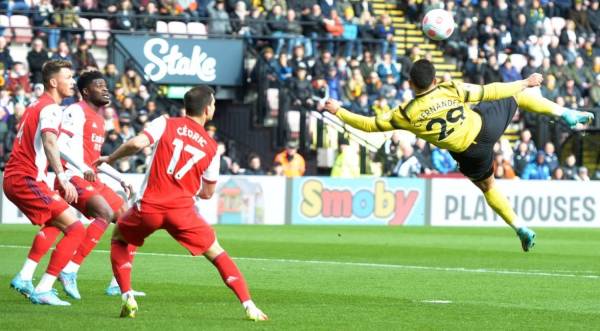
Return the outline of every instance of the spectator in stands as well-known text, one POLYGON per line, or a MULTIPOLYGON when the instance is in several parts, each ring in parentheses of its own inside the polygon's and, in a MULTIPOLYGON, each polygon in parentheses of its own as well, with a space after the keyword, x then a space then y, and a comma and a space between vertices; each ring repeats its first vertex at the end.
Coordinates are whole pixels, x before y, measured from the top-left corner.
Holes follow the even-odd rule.
POLYGON ((315 103, 312 97, 314 92, 312 86, 311 82, 307 78, 307 69, 305 64, 301 62, 298 67, 296 73, 296 77, 291 79, 289 82, 289 93, 292 109, 299 109, 304 110, 309 109, 313 109, 315 103))
POLYGON ((386 140, 383 145, 379 149, 375 157, 375 160, 381 163, 383 167, 383 176, 390 176, 395 167, 399 160, 399 155, 402 155, 400 146, 401 142, 401 135, 399 131, 394 131, 390 139, 386 140))
POLYGON ((590 7, 587 11, 588 19, 592 28, 592 29, 597 36, 600 32, 600 1, 594 0, 595 1, 591 1, 590 7))
POLYGON ((272 168, 269 172, 268 175, 277 176, 285 176, 284 171, 284 169, 281 163, 278 162, 274 162, 272 168))
POLYGON ((360 176, 360 168, 358 154, 352 145, 349 144, 348 140, 344 138, 339 143, 339 152, 335 159, 334 164, 331 171, 331 177, 336 178, 356 178, 360 176))
POLYGON ((578 169, 576 165, 576 158, 574 154, 569 154, 565 160, 565 165, 561 168, 563 168, 564 174, 565 179, 572 180, 576 180, 577 178, 578 169))
POLYGON ((32 17, 32 22, 34 29, 34 34, 39 34, 46 33, 48 36, 48 44, 51 49, 56 49, 59 37, 60 32, 56 29, 49 29, 53 23, 54 8, 50 0, 41 0, 40 2, 32 7, 33 14, 32 17))
POLYGON ((330 51, 326 50, 325 50, 321 52, 321 57, 315 61, 314 65, 313 66, 313 71, 312 73, 313 77, 322 76, 326 76, 324 75, 328 74, 330 68, 334 67, 334 63, 332 59, 332 55, 330 51))
POLYGON ((523 77, 528 77, 532 74, 538 72, 538 68, 535 64, 535 59, 528 55, 526 57, 527 61, 526 65, 522 67, 520 73, 522 78, 523 77))
POLYGON ((221 35, 231 34, 231 27, 229 19, 229 14, 226 12, 224 0, 217 0, 209 3, 207 7, 210 19, 208 27, 208 31, 210 34, 221 35))
POLYGON ((79 42, 81 35, 82 30, 77 30, 81 28, 79 21, 78 7, 73 6, 70 0, 62 0, 56 11, 54 12, 53 17, 53 22, 57 27, 61 28, 60 35, 61 39, 65 39, 68 45, 75 45, 79 42))
POLYGON ((574 78, 568 78, 563 88, 560 92, 561 96, 564 98, 566 107, 573 108, 578 108, 584 106, 584 100, 582 95, 578 88, 576 87, 574 78))
POLYGON ((503 80, 501 69, 497 61, 496 55, 491 55, 488 59, 482 66, 482 76, 484 84, 488 84, 496 82, 502 82, 503 80))
MULTIPOLYGON (((366 94, 366 86, 362 75, 361 74, 360 70, 357 68, 352 70, 352 73, 350 79, 348 79, 344 87, 344 92, 345 98, 348 102, 352 104, 356 103, 361 95, 366 94)), ((367 100, 368 102, 368 95, 367 100)))
POLYGON ((563 169, 561 167, 556 167, 552 173, 552 180, 565 180, 564 173, 563 169))
POLYGON ((581 91, 587 90, 591 87, 594 82, 594 77, 589 66, 585 64, 584 59, 580 56, 576 56, 573 66, 574 76, 575 83, 577 88, 581 91))
POLYGON ((556 77, 558 86, 562 86, 568 79, 574 79, 575 74, 571 67, 569 67, 561 53, 557 53, 554 58, 554 63, 551 67, 550 72, 556 77))
POLYGON ((600 107, 600 74, 598 74, 597 76, 596 74, 595 82, 591 88, 590 87, 589 93, 591 106, 596 107, 600 107))
POLYGON ((305 7, 302 11, 301 19, 303 30, 303 35, 311 40, 311 48, 306 50, 307 55, 316 55, 318 51, 318 38, 324 37, 325 31, 322 12, 321 7, 317 4, 315 4, 310 7, 305 7))
POLYGON ((431 157, 431 152, 429 143, 421 138, 417 138, 413 146, 414 152, 422 167, 422 173, 427 174, 431 174, 433 171, 433 165, 431 157))
POLYGON ((148 102, 150 101, 154 101, 157 95, 149 93, 147 87, 144 85, 140 85, 138 91, 138 92, 133 98, 134 103, 136 109, 140 109, 145 108, 148 102))
POLYGON ((341 18, 339 16, 337 10, 332 9, 330 13, 330 18, 324 17, 323 20, 324 26, 326 33, 325 35, 327 39, 326 47, 328 51, 335 55, 339 50, 339 40, 341 39, 344 29, 341 18))
POLYGON ((354 56, 360 56, 362 53, 362 42, 356 39, 359 37, 359 32, 360 20, 355 16, 354 11, 351 7, 347 7, 344 11, 344 16, 342 21, 343 25, 343 31, 342 38, 345 44, 344 47, 344 55, 348 61, 354 56))
POLYGON ((421 174, 423 168, 415 154, 413 147, 409 144, 404 141, 400 143, 400 147, 397 151, 398 155, 398 161, 394 167, 392 171, 392 176, 399 177, 416 177, 421 174))
POLYGON ((262 0, 262 6, 267 12, 271 12, 274 7, 274 6, 278 5, 281 7, 282 11, 286 11, 287 9, 287 1, 285 0, 262 0))
POLYGON ((24 106, 28 106, 30 102, 29 94, 26 94, 25 90, 22 85, 18 85, 15 89, 13 97, 13 103, 15 107, 18 105, 24 106))
POLYGON ((336 100, 342 100, 343 92, 342 87, 343 83, 338 76, 338 72, 336 67, 330 67, 328 73, 326 80, 328 85, 329 97, 336 100))
POLYGON ((283 168, 283 172, 286 177, 295 177, 304 175, 305 171, 305 161, 303 157, 297 152, 298 146, 298 141, 289 141, 286 146, 285 150, 275 156, 274 162, 280 163, 283 168))
POLYGON ((247 22, 248 28, 248 33, 251 38, 248 42, 258 48, 264 45, 270 43, 264 39, 257 38, 257 36, 267 36, 271 34, 265 21, 265 17, 262 12, 260 7, 256 7, 252 9, 250 17, 247 22))
POLYGON ((580 0, 576 0, 573 8, 569 11, 568 17, 575 23, 576 31, 577 35, 580 35, 585 38, 593 34, 594 32, 591 24, 589 20, 587 6, 582 3, 584 2, 580 0))
POLYGON ((494 161, 493 165, 494 169, 494 177, 497 179, 512 179, 516 178, 515 173, 509 161, 505 160, 502 152, 496 152, 494 155, 494 161))
POLYGON ((306 71, 307 69, 307 73, 310 72, 309 59, 310 58, 305 55, 305 47, 301 44, 299 44, 294 47, 292 58, 290 60, 290 65, 293 69, 293 72, 296 72, 300 66, 303 66, 306 71))
POLYGON ((262 169, 260 156, 258 154, 252 153, 248 156, 248 164, 246 169, 245 170, 244 174, 247 175, 266 175, 266 172, 262 169))
POLYGON ((541 180, 546 180, 550 179, 550 169, 548 165, 545 161, 545 154, 543 151, 539 151, 536 156, 536 158, 527 165, 524 170, 521 176, 522 179, 541 180))
POLYGON ((522 80, 522 77, 517 69, 513 66, 512 62, 508 56, 500 69, 500 73, 502 77, 502 81, 505 82, 511 82, 519 80, 522 80))
POLYGON ((142 109, 137 112, 137 115, 132 122, 132 126, 133 126, 135 132, 142 132, 148 123, 149 117, 148 119, 148 114, 147 110, 143 109, 142 109))
POLYGON ((247 8, 246 2, 242 1, 237 1, 232 12, 230 14, 230 21, 232 32, 235 35, 245 36, 250 37, 250 31, 248 27, 248 17, 250 13, 247 8))
POLYGON ((380 77, 386 77, 391 74, 394 84, 400 83, 400 71, 396 62, 392 60, 392 55, 388 53, 383 55, 383 60, 377 67, 377 72, 380 77))
POLYGON ((31 96, 30 102, 34 102, 36 101, 43 95, 44 91, 44 87, 42 83, 38 83, 33 85, 33 92, 31 96))
POLYGON ((376 64, 373 57, 373 53, 369 50, 365 50, 363 53, 363 56, 359 66, 360 71, 363 78, 368 77, 370 77, 371 73, 375 72, 376 70, 375 64, 376 66, 376 64))
POLYGON ((366 93, 362 93, 359 97, 352 101, 350 106, 348 109, 355 113, 360 114, 366 116, 371 116, 374 114, 369 104, 369 98, 367 94, 366 93))
POLYGON ((303 37, 302 33, 303 29, 296 17, 296 12, 292 9, 287 10, 287 18, 286 16, 287 24, 285 36, 287 37, 287 54, 291 56, 294 47, 298 45, 303 44, 306 49, 310 49, 312 47, 309 39, 303 37))
POLYGON ((107 129, 106 139, 102 147, 101 151, 102 155, 109 155, 117 149, 123 142, 123 141, 119 134, 116 130, 112 129, 108 130, 107 129))
POLYGON ((150 0, 146 5, 142 13, 143 15, 138 16, 137 25, 138 29, 152 31, 156 31, 156 26, 158 19, 158 9, 155 3, 150 0))
POLYGON ((124 91, 123 91, 126 96, 133 96, 139 92, 139 88, 141 85, 141 78, 136 72, 133 68, 126 68, 125 73, 121 77, 120 82, 122 87, 124 91))
MULTIPOLYGON (((115 14, 118 9, 117 4, 118 6, 118 1, 116 0, 101 0, 103 1, 99 1, 98 6, 102 13, 103 12, 107 12, 111 14, 115 14)), ((162 5, 168 1, 160 0, 161 5, 162 5)))
POLYGON ((29 78, 29 74, 26 68, 22 62, 14 62, 13 66, 8 75, 8 83, 7 88, 14 94, 16 91, 17 86, 19 86, 27 93, 31 93, 31 86, 29 78))
POLYGON ((287 53, 282 53, 279 55, 279 59, 277 63, 277 76, 278 80, 283 84, 281 85, 285 84, 286 80, 290 79, 292 77, 293 69, 288 62, 288 57, 287 53))
POLYGON ((435 170, 441 174, 445 174, 456 171, 457 167, 457 164, 450 154, 447 150, 436 147, 432 150, 432 162, 435 170))
POLYGON ((12 68, 13 60, 9 50, 7 46, 7 43, 5 37, 1 36, 0 37, 0 64, 1 68, 0 69, 4 69, 6 71, 10 70, 12 68))
POLYGON ((83 0, 81 1, 80 1, 78 6, 81 13, 94 14, 96 14, 100 12, 97 1, 95 0, 83 0))
POLYGON ((119 82, 119 73, 115 64, 111 63, 107 63, 104 69, 104 78, 106 81, 107 87, 109 91, 115 91, 117 83, 119 82))
POLYGON ((396 45, 394 40, 395 30, 390 17, 387 13, 380 16, 380 22, 381 23, 377 24, 376 31, 377 37, 380 41, 381 52, 381 56, 389 52, 392 56, 392 58, 395 62, 397 56, 396 45))
POLYGON ((567 45, 569 41, 576 42, 577 42, 576 23, 572 20, 568 19, 565 26, 561 31, 559 38, 559 44, 563 47, 567 45))
POLYGON ((85 42, 81 42, 78 47, 78 51, 73 55, 73 61, 74 67, 78 68, 79 71, 93 69, 97 69, 97 63, 93 55, 89 50, 89 45, 85 42))
POLYGON ((73 64, 73 70, 76 71, 79 69, 75 67, 73 61, 68 43, 65 40, 61 40, 58 44, 57 52, 54 53, 51 58, 53 60, 62 60, 70 62, 73 64))
MULTIPOLYGON (((546 58, 550 58, 550 53, 547 47, 544 42, 544 38, 534 36, 530 36, 531 43, 528 48, 528 52, 529 56, 534 59, 534 65, 536 68, 542 65, 542 61, 546 58)), ((528 76, 522 75, 526 78, 528 76)), ((543 76, 546 77, 546 75, 543 76)))
POLYGON ((102 115, 104 119, 104 127, 107 132, 111 130, 115 130, 115 132, 119 133, 120 129, 119 120, 116 114, 115 109, 111 106, 110 106, 103 108, 102 115))
POLYGON ((578 171, 577 180, 582 181, 590 181, 590 177, 589 176, 587 167, 583 166, 578 169, 578 171))
POLYGON ((128 0, 123 0, 121 3, 115 17, 114 26, 117 30, 134 31, 136 28, 136 20, 134 16, 135 14, 132 7, 132 3, 128 0))
POLYGON ((542 85, 541 90, 542 96, 550 100, 556 100, 556 99, 559 95, 559 90, 557 86, 556 85, 556 80, 554 76, 555 75, 549 74, 545 76, 545 78, 544 85, 542 85))
POLYGON ((43 64, 50 59, 48 52, 44 47, 43 41, 39 38, 35 38, 32 43, 32 49, 28 52, 27 59, 30 75, 30 79, 33 84, 42 83, 42 74, 41 72, 43 64))
POLYGON ((526 152, 529 153, 534 154, 538 151, 533 140, 532 139, 532 135, 530 130, 526 128, 522 130, 520 134, 520 138, 515 142, 516 149, 519 150, 521 149, 519 145, 524 142, 527 146, 526 152))
POLYGON ((545 162, 549 167, 551 172, 552 172, 559 166, 559 162, 558 157, 555 152, 555 147, 553 143, 551 142, 547 142, 544 147, 545 162))
POLYGON ((222 174, 230 174, 230 170, 229 170, 232 163, 232 160, 226 154, 226 146, 224 142, 222 141, 218 141, 217 144, 217 150, 216 154, 220 157, 220 164, 219 173, 222 174))
POLYGON ((272 37, 274 37, 272 46, 275 50, 275 57, 278 58, 284 46, 286 41, 285 37, 287 26, 287 22, 286 18, 283 14, 283 10, 281 5, 277 4, 273 6, 273 7, 270 13, 267 15, 268 27, 272 37))

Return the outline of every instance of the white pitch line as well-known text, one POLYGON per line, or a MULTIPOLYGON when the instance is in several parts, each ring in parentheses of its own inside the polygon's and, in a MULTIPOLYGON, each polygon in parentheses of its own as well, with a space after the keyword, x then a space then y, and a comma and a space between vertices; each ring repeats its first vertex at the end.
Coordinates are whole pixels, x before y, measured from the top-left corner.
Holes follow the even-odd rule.
MULTIPOLYGON (((569 273, 559 273, 551 271, 542 271, 538 272, 515 270, 488 269, 482 268, 473 269, 461 267, 447 267, 425 266, 411 265, 389 264, 371 263, 351 262, 312 260, 285 259, 273 258, 237 257, 232 257, 237 260, 256 261, 302 264, 317 264, 328 265, 351 266, 378 268, 401 269, 450 272, 490 274, 513 275, 535 276, 548 277, 566 277, 575 278, 600 279, 600 275, 586 275, 576 274, 576 271, 569 273)), ((177 257, 184 258, 193 258, 193 256, 185 254, 156 253, 144 252, 136 252, 136 255, 143 256, 177 257)), ((15 245, 0 245, 0 248, 6 248, 29 249, 29 246, 15 245)), ((103 253, 110 253, 110 251, 97 249, 92 252, 103 253)))

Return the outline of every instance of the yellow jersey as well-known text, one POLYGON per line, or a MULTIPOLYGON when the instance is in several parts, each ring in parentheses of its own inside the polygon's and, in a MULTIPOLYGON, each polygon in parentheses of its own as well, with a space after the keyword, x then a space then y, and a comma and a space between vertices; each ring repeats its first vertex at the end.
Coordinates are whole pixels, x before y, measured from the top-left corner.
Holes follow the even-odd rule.
POLYGON ((439 147, 454 152, 461 152, 467 149, 474 141, 481 129, 482 125, 481 116, 471 109, 470 104, 485 101, 497 100, 513 96, 522 91, 526 86, 523 80, 509 83, 495 83, 484 85, 465 84, 455 81, 451 81, 439 84, 427 91, 418 95, 412 100, 392 110, 373 117, 368 117, 356 114, 342 108, 337 111, 336 116, 353 127, 368 132, 387 131, 400 129, 409 131, 421 138, 439 147))

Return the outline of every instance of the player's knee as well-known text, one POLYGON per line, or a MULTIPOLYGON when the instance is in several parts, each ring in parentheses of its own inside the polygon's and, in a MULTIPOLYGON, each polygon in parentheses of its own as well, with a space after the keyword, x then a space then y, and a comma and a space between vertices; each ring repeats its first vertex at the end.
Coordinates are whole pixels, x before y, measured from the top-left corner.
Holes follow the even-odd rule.
POLYGON ((225 251, 224 250, 220 245, 216 239, 211 246, 209 248, 204 254, 205 257, 212 261, 213 260, 219 255, 223 253, 225 251))
POLYGON ((115 215, 113 211, 110 208, 104 207, 100 208, 98 208, 93 214, 94 217, 98 219, 103 219, 106 223, 110 223, 113 219, 115 215))

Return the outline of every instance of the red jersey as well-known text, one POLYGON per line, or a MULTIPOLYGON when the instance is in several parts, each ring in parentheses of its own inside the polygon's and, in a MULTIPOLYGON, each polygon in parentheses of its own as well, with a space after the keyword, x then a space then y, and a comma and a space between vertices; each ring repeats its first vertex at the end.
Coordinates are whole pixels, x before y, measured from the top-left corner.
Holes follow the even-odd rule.
MULTIPOLYGON (((68 144, 69 157, 74 160, 79 164, 84 164, 95 171, 93 164, 101 155, 101 149, 105 138, 104 119, 88 105, 87 101, 81 101, 67 107, 63 113, 61 127, 61 144, 68 144), (70 139, 62 139, 63 133, 70 139)), ((66 168, 70 170, 71 174, 80 172, 72 165, 66 162, 66 168)))
POLYGON ((62 114, 62 109, 53 99, 49 94, 44 93, 37 101, 29 105, 24 113, 19 125, 18 133, 13 145, 13 149, 8 162, 5 168, 4 174, 5 178, 15 175, 27 176, 33 178, 37 181, 42 181, 46 179, 46 175, 48 163, 46 155, 42 143, 41 134, 45 132, 53 132, 58 135, 59 131, 62 114))
POLYGON ((149 168, 146 172, 140 193, 141 198, 137 205, 141 211, 148 212, 191 207, 194 203, 194 197, 200 191, 202 179, 207 182, 216 182, 219 171, 219 157, 215 157, 217 148, 217 144, 207 133, 202 126, 188 117, 168 119, 162 116, 151 122, 143 132, 150 140, 154 147, 149 168))

